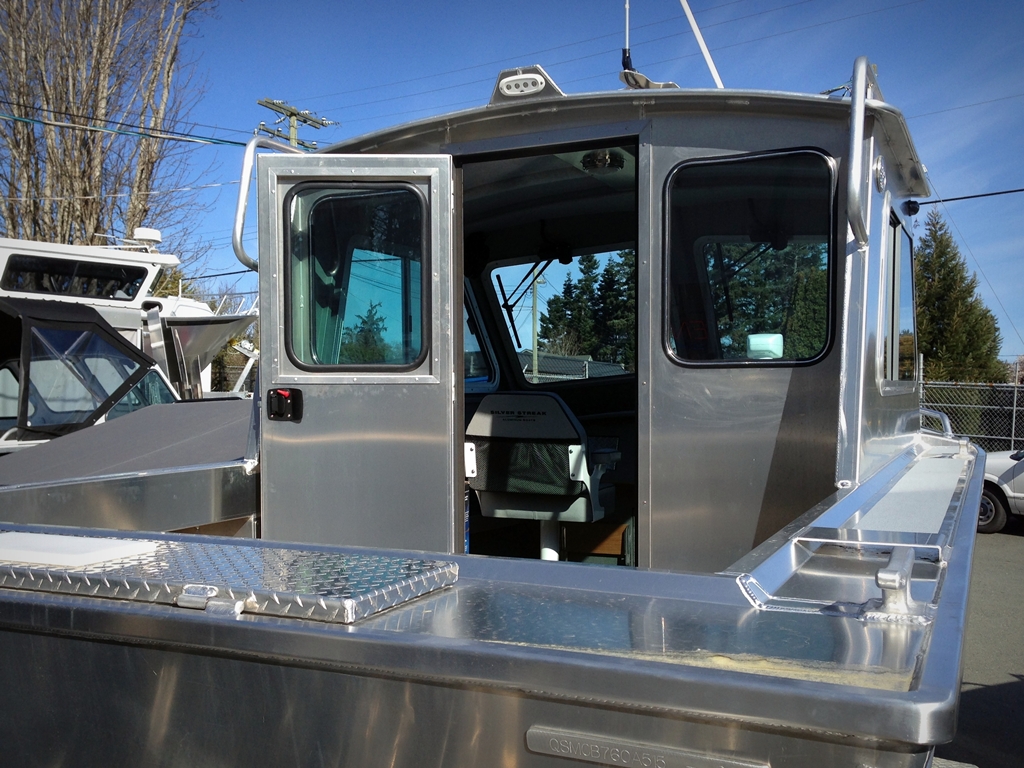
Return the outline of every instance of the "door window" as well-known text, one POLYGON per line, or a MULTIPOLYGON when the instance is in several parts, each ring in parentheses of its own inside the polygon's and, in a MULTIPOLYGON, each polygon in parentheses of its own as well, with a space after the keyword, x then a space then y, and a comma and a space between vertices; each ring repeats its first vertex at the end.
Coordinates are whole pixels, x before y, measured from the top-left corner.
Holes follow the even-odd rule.
POLYGON ((289 350, 297 363, 305 367, 412 368, 426 355, 424 335, 426 308, 423 268, 425 249, 425 202, 413 188, 397 185, 332 189, 312 185, 299 188, 291 197, 290 268, 289 350))

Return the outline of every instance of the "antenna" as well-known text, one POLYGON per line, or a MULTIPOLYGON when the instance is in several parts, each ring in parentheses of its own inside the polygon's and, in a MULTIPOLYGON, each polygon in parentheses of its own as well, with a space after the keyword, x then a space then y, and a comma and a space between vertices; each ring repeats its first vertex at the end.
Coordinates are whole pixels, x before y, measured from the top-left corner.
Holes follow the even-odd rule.
POLYGON ((629 0, 625 0, 625 45, 622 51, 622 71, 635 71, 631 61, 629 37, 629 8, 630 10, 629 0))
POLYGON ((630 89, 646 89, 679 88, 674 82, 659 82, 651 80, 634 69, 631 60, 629 41, 629 0, 625 0, 625 46, 622 50, 622 70, 619 76, 620 80, 630 89))
POLYGON ((683 9, 709 69, 718 89, 723 89, 724 86, 705 42, 692 12, 688 4, 687 0, 680 0, 683 9))

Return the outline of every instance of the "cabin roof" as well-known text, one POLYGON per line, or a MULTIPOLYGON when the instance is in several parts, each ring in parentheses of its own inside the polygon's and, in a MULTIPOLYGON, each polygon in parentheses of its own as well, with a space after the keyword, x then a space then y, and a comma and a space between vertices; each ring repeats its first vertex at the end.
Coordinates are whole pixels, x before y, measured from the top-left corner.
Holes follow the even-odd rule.
POLYGON ((181 261, 175 256, 170 254, 97 246, 60 244, 8 238, 0 238, 0 258, 11 253, 73 259, 82 259, 118 263, 127 263, 143 265, 170 266, 178 265, 181 261))
MULTIPOLYGON (((342 141, 322 149, 320 153, 409 153, 438 152, 456 155, 480 150, 481 142, 515 136, 528 136, 563 129, 604 126, 623 136, 637 132, 639 123, 660 116, 706 113, 759 116, 778 115, 816 120, 849 120, 852 100, 821 95, 771 91, 716 89, 661 89, 657 90, 627 90, 538 98, 519 102, 510 100, 405 123, 342 141)), ((925 173, 901 112, 883 101, 867 99, 865 112, 880 122, 896 167, 892 176, 899 181, 898 196, 928 197, 931 193, 925 178, 925 173)))

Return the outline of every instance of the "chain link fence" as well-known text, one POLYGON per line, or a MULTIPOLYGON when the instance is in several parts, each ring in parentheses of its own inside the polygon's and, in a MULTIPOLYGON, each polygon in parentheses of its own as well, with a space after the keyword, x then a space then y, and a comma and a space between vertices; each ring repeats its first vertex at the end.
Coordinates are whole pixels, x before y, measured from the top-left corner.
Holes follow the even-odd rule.
POLYGON ((935 382, 924 382, 921 406, 944 413, 949 417, 954 434, 967 437, 987 451, 1003 451, 1024 448, 1024 384, 1002 384, 935 382))

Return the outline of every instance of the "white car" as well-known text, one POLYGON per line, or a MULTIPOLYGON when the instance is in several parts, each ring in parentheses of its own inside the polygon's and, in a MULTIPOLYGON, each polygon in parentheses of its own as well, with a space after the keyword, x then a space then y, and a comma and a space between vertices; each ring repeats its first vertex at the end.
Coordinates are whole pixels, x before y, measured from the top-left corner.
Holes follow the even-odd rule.
POLYGON ((984 486, 979 515, 978 531, 984 533, 992 533, 1000 531, 1005 526, 1009 512, 1024 515, 1024 450, 987 453, 984 486))

